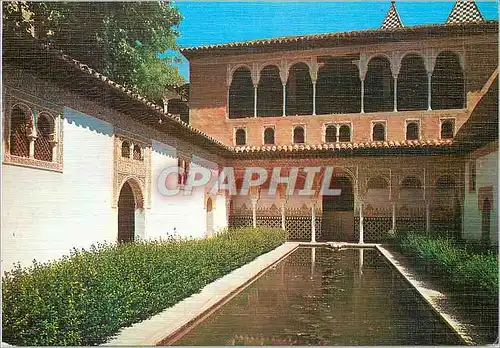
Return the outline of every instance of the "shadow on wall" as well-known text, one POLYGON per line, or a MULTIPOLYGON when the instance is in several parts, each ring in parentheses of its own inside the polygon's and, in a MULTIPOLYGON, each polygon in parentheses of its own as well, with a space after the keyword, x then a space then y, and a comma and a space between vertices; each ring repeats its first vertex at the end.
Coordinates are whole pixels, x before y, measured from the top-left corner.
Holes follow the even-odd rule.
POLYGON ((64 117, 69 124, 73 124, 79 127, 91 130, 104 135, 113 136, 114 131, 112 125, 104 121, 98 119, 89 115, 84 114, 78 111, 65 107, 64 110, 64 117))

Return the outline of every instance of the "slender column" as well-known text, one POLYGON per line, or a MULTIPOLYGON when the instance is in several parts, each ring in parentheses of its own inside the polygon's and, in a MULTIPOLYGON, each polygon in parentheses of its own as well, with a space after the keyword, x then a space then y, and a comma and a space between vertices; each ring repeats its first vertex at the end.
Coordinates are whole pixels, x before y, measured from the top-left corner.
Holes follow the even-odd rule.
POLYGON ((257 117, 257 100, 258 90, 258 86, 256 85, 254 85, 254 117, 257 117))
POLYGON ((57 141, 51 141, 49 142, 52 149, 52 162, 57 162, 57 141))
POLYGON ((34 134, 32 134, 28 136, 29 144, 29 158, 34 158, 35 142, 35 141, 37 138, 38 137, 34 134))
POLYGON ((283 111, 282 116, 286 116, 286 83, 284 83, 283 86, 283 111))
POLYGON ((286 226, 285 221, 286 223, 285 210, 285 203, 283 202, 281 206, 281 228, 284 230, 286 230, 286 226))
POLYGON ((432 97, 432 73, 428 73, 428 106, 428 110, 431 111, 432 109, 431 105, 432 97))
POLYGON ((253 227, 256 228, 257 226, 257 220, 256 211, 257 199, 253 199, 251 200, 252 204, 252 209, 253 227))
POLYGON ((359 259, 358 272, 360 276, 363 274, 364 256, 364 250, 363 248, 359 248, 359 259))
POLYGON ((363 204, 361 201, 359 204, 359 244, 363 244, 364 242, 364 238, 363 219, 363 204))
POLYGON ((314 81, 312 82, 313 92, 313 115, 316 115, 316 81, 314 81))
POLYGON ((426 207, 425 205, 426 211, 426 233, 429 234, 430 232, 430 202, 428 201, 426 201, 426 207))
POLYGON ((361 113, 362 113, 366 112, 364 110, 364 93, 365 95, 364 86, 364 79, 361 79, 361 113))
POLYGON ((339 142, 339 133, 340 125, 338 124, 335 125, 336 131, 336 142, 339 142))
POLYGON ((316 241, 316 235, 315 237, 316 231, 315 227, 316 215, 316 208, 315 210, 316 204, 312 204, 311 213, 311 243, 315 243, 316 241))
POLYGON ((395 232, 396 230, 396 204, 394 201, 392 204, 392 231, 395 232))
POLYGON ((397 89, 398 81, 397 77, 394 77, 394 112, 397 112, 397 96, 398 94, 397 89))
POLYGON ((314 276, 315 267, 316 249, 314 246, 312 249, 311 247, 311 270, 310 279, 313 280, 314 276))
POLYGON ((363 228, 363 202, 360 202, 359 205, 359 244, 363 244, 364 243, 363 238, 364 231, 363 228))

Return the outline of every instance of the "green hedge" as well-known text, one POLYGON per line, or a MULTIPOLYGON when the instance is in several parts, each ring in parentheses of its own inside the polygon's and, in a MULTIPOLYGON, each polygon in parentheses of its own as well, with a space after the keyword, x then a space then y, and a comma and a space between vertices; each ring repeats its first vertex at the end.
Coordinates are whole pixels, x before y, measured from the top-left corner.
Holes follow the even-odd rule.
POLYGON ((445 238, 433 237, 419 234, 409 233, 402 235, 398 235, 395 240, 395 245, 397 249, 403 252, 414 256, 421 262, 426 264, 436 274, 441 276, 453 284, 455 288, 469 290, 474 292, 481 293, 498 297, 498 255, 492 251, 479 253, 464 245, 458 245, 453 240, 445 238))
POLYGON ((103 343, 120 329, 158 313, 192 294, 197 293, 207 284, 282 244, 285 240, 285 232, 279 229, 246 228, 226 231, 215 237, 201 240, 167 241, 151 241, 120 245, 100 244, 88 250, 73 250, 69 256, 51 263, 42 264, 34 262, 28 269, 17 267, 3 277, 2 306, 3 341, 15 345, 91 345, 103 343))

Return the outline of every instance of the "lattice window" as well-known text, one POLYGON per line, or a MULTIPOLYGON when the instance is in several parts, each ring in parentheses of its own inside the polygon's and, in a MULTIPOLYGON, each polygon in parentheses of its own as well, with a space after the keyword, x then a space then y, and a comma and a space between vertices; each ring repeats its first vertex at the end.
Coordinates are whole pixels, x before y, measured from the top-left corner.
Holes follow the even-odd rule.
POLYGON ((442 120, 441 127, 441 139, 452 139, 454 135, 454 120, 450 119, 446 119, 448 120, 442 120))
POLYGON ((303 126, 296 126, 293 130, 293 143, 296 144, 300 144, 305 143, 305 130, 303 126))
POLYGON ((342 125, 339 129, 339 141, 342 142, 347 142, 351 141, 351 133, 350 126, 348 125, 342 125))
POLYGON ((235 131, 235 142, 237 146, 242 146, 246 145, 246 133, 245 129, 240 128, 235 131))
POLYGON ((327 143, 331 143, 336 142, 337 136, 337 129, 335 125, 329 125, 326 127, 325 134, 325 142, 327 143))
POLYGON ((52 142, 54 137, 54 120, 51 115, 45 114, 41 114, 38 118, 37 125, 37 138, 35 141, 34 158, 39 160, 51 162, 53 159, 53 149, 54 143, 52 142))
POLYGON ((406 126, 406 140, 418 140, 419 138, 419 127, 418 122, 414 121, 410 121, 412 122, 408 122, 406 126))
POLYGON ((267 127, 264 131, 264 144, 268 145, 272 145, 275 144, 275 132, 274 128, 270 127, 267 127))
POLYGON ((377 123, 373 125, 373 131, 372 135, 373 141, 385 141, 386 136, 385 131, 385 124, 383 123, 377 123))
MULTIPOLYGON (((364 217, 363 222, 363 240, 366 242, 382 242, 386 240, 389 236, 388 232, 392 227, 392 217, 364 217)), ((355 217, 354 226, 354 230, 355 240, 359 240, 359 217, 355 217)))
POLYGON ((135 144, 133 148, 133 158, 134 160, 138 160, 142 161, 143 160, 143 156, 142 147, 141 149, 140 145, 135 144))
POLYGON ((16 156, 25 157, 29 157, 29 147, 30 141, 28 137, 31 134, 32 128, 31 114, 26 110, 20 109, 22 108, 16 105, 11 112, 10 135, 10 154, 16 156))
POLYGON ((122 143, 121 152, 121 156, 124 158, 130 158, 130 143, 127 141, 123 141, 122 143))

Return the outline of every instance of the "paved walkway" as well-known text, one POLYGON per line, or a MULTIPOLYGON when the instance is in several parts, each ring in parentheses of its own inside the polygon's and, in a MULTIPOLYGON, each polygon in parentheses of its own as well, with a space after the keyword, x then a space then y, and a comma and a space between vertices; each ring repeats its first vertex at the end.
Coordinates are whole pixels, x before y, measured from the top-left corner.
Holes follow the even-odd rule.
POLYGON ((299 243, 291 242, 287 242, 274 250, 260 256, 251 262, 237 269, 203 288, 202 291, 189 297, 151 318, 121 330, 116 337, 104 344, 104 346, 151 346, 156 345, 161 342, 167 337, 177 332, 190 323, 204 314, 208 314, 209 310, 217 304, 221 304, 230 299, 241 289, 270 266, 287 255, 300 245, 299 243))

